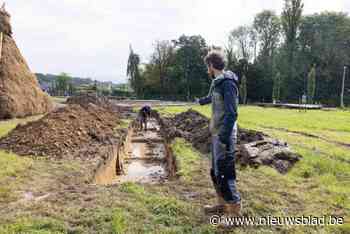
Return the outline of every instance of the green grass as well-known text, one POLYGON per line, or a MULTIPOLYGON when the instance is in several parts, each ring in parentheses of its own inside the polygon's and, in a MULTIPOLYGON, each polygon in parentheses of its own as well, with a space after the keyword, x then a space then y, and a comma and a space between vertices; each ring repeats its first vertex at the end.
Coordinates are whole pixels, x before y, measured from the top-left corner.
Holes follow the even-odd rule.
POLYGON ((65 103, 67 99, 67 97, 59 96, 54 96, 56 97, 51 97, 52 101, 56 102, 57 103, 65 103))
POLYGON ((184 139, 180 138, 176 138, 171 145, 171 147, 176 158, 177 164, 177 175, 181 176, 183 179, 188 181, 193 179, 194 176, 200 162, 200 154, 192 147, 190 143, 186 142, 184 139))
POLYGON ((25 118, 19 119, 14 119, 2 121, 0 121, 0 138, 7 135, 10 131, 11 131, 19 124, 24 124, 28 122, 34 121, 39 119, 42 118, 42 115, 37 115, 39 116, 33 116, 25 118))
POLYGON ((120 122, 116 128, 115 126, 115 130, 122 129, 127 129, 129 126, 131 122, 131 120, 127 119, 121 119, 120 122))
POLYGON ((2 179, 9 176, 14 177, 15 177, 19 174, 27 169, 31 166, 33 162, 30 158, 20 157, 14 154, 1 151, 0 152, 0 179, 2 179))
POLYGON ((242 127, 254 128, 261 126, 265 127, 284 128, 293 131, 297 131, 317 135, 333 140, 350 143, 350 112, 341 110, 331 111, 315 110, 304 112, 300 112, 296 110, 281 109, 275 108, 267 108, 251 107, 242 107, 239 113, 239 122, 242 127))
MULTIPOLYGON (((202 206, 216 202, 215 193, 209 177, 210 159, 202 155, 183 139, 177 138, 170 144, 176 159, 179 178, 160 184, 145 185, 134 183, 126 183, 106 187, 83 184, 85 174, 91 172, 86 163, 68 162, 37 161, 0 151, 0 205, 4 206, 23 197, 23 192, 32 191, 40 194, 53 193, 54 195, 41 203, 27 204, 7 213, 0 213, 0 233, 174 233, 223 233, 209 225, 209 218, 203 215, 202 206)), ((288 174, 282 175, 272 168, 263 166, 256 169, 237 166, 238 180, 238 187, 243 199, 243 214, 250 217, 273 216, 293 216, 310 215, 319 216, 337 215, 345 217, 345 225, 329 227, 284 226, 280 227, 246 227, 236 228, 232 233, 350 233, 349 215, 350 211, 350 162, 349 149, 324 140, 286 132, 283 129, 315 134, 325 137, 329 134, 335 134, 332 138, 342 142, 347 142, 349 112, 339 110, 335 111, 309 111, 305 113, 290 110, 268 109, 253 107, 240 107, 239 124, 244 127, 265 132, 273 137, 287 141, 293 149, 300 153, 303 157, 288 174), (302 119, 314 118, 314 121, 302 119), (322 121, 328 121, 327 125, 322 121)), ((0 134, 5 135, 19 123, 25 120, 0 122, 0 134)), ((185 111, 190 107, 158 107, 163 114, 170 115, 185 111)), ((210 118, 210 107, 192 106, 196 110, 210 118)), ((128 122, 123 122, 122 127, 126 126, 128 122)))
MULTIPOLYGON (((283 128, 292 131, 297 131, 316 135, 342 142, 350 144, 350 112, 341 110, 339 109, 335 111, 312 110, 305 112, 300 112, 295 110, 272 108, 267 108, 248 106, 239 107, 239 123, 241 127, 249 128, 253 129, 261 127, 283 128)), ((211 113, 210 106, 204 106, 192 105, 194 106, 178 107, 180 106, 172 107, 161 107, 157 109, 164 115, 173 115, 177 113, 185 111, 192 108, 207 116, 209 118, 211 113)))
POLYGON ((124 234, 127 229, 127 219, 124 214, 124 211, 121 209, 117 209, 114 211, 113 220, 113 230, 115 234, 124 234))
POLYGON ((30 158, 24 158, 13 154, 0 151, 0 202, 9 202, 14 200, 17 198, 15 192, 14 194, 13 189, 20 177, 22 177, 24 172, 32 166, 33 162, 30 158), (10 181, 14 179, 16 181, 10 181))
POLYGON ((40 218, 35 219, 31 218, 22 218, 13 223, 4 225, 0 225, 0 233, 9 234, 25 233, 46 234, 66 234, 68 233, 65 228, 64 224, 56 220, 48 218, 40 218))
MULTIPOLYGON (((263 167, 257 169, 240 169, 240 179, 246 182, 240 184, 240 188, 246 196, 242 196, 251 203, 247 212, 253 215, 273 214, 277 215, 289 205, 284 200, 293 194, 301 203, 292 208, 296 208, 295 215, 312 214, 320 216, 333 214, 335 210, 343 216, 348 224, 341 226, 326 229, 328 233, 345 233, 349 232, 350 204, 350 148, 335 143, 334 141, 345 143, 350 143, 350 112, 341 110, 327 111, 320 110, 303 112, 295 110, 244 106, 239 108, 239 123, 240 127, 264 132, 273 137, 286 141, 292 148, 304 157, 300 160, 288 174, 283 176, 277 173, 274 169, 263 167), (295 131, 320 136, 322 139, 309 137, 302 134, 296 134, 287 131, 295 131), (287 194, 286 198, 275 192, 280 190, 287 194), (248 188, 250 183, 257 188, 248 188), (267 183, 273 183, 272 187, 267 183)), ((210 106, 190 106, 188 107, 163 107, 157 109, 164 115, 171 116, 177 113, 185 111, 191 108, 210 118, 211 113, 210 106)), ((301 228, 301 232, 306 231, 301 228)))
MULTIPOLYGON (((22 177, 25 172, 33 165, 33 160, 29 158, 25 157, 21 157, 12 153, 8 153, 0 150, 0 202, 9 202, 15 200, 17 197, 13 190, 16 184, 17 180, 22 177), (10 181, 10 179, 14 180, 16 181, 10 181)), ((4 121, 0 121, 0 138, 5 136, 19 124, 23 124, 37 119, 43 116, 34 116, 30 117, 21 119, 16 119, 4 121)))
POLYGON ((135 183, 128 182, 120 185, 120 191, 125 193, 126 202, 123 203, 124 207, 120 207, 114 211, 113 220, 113 229, 114 233, 195 233, 212 233, 213 229, 207 225, 194 226, 193 222, 197 219, 193 212, 198 210, 189 203, 183 201, 172 195, 163 193, 157 187, 151 188, 157 190, 155 191, 135 183))

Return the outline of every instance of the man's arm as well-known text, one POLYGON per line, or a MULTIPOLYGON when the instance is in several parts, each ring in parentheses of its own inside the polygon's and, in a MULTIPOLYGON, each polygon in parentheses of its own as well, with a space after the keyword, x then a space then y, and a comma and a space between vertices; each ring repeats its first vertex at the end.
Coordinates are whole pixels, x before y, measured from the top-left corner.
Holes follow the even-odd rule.
POLYGON ((198 100, 199 104, 202 105, 210 104, 212 101, 212 94, 214 83, 214 81, 212 81, 209 92, 207 96, 202 98, 198 100))
POLYGON ((219 134, 220 141, 225 144, 229 144, 232 133, 233 127, 237 119, 237 105, 236 107, 237 92, 236 88, 233 82, 227 81, 226 80, 223 84, 223 91, 224 107, 225 111, 224 116, 224 125, 221 129, 221 131, 219 134))
POLYGON ((212 96, 206 96, 208 97, 204 97, 200 99, 198 100, 200 101, 198 101, 200 105, 204 105, 209 104, 212 102, 212 96))

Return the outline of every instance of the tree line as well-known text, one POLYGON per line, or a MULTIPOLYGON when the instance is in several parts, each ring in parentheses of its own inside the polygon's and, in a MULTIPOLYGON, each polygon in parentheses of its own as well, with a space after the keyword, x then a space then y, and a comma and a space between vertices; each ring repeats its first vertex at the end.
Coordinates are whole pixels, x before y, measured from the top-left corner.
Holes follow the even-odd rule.
MULTIPOLYGON (((243 25, 233 29, 228 36, 226 45, 220 49, 224 52, 227 68, 237 73, 240 78, 240 98, 242 103, 253 102, 299 102, 302 96, 306 94, 308 103, 319 103, 339 106, 344 77, 344 96, 345 103, 350 104, 350 82, 347 70, 343 67, 350 64, 350 18, 346 13, 338 12, 323 12, 311 15, 303 15, 303 5, 302 0, 284 0, 284 9, 279 15, 271 10, 265 10, 255 15, 252 25, 243 25)), ((131 87, 139 98, 155 98, 181 100, 192 100, 196 97, 206 95, 210 84, 203 58, 210 49, 203 37, 199 35, 190 36, 182 35, 177 39, 169 41, 155 41, 154 50, 148 63, 142 63, 138 54, 134 52, 131 46, 128 60, 127 73, 131 87)))
POLYGON ((39 73, 36 74, 39 84, 42 90, 46 92, 52 96, 67 96, 78 95, 84 93, 95 93, 99 95, 107 96, 126 97, 131 97, 132 95, 128 84, 114 84, 111 82, 104 82, 93 80, 90 78, 72 77, 67 73, 63 72, 58 75, 48 74, 44 75, 39 73))

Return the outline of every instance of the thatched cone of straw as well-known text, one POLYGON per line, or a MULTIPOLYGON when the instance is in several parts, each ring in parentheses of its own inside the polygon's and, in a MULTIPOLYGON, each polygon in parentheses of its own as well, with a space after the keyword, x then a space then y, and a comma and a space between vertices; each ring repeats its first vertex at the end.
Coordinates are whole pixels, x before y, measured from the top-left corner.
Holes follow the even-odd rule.
POLYGON ((41 90, 35 75, 30 70, 25 60, 21 54, 12 36, 12 31, 10 23, 10 16, 3 6, 0 10, 0 119, 22 117, 45 113, 50 111, 54 107, 49 96, 41 90))

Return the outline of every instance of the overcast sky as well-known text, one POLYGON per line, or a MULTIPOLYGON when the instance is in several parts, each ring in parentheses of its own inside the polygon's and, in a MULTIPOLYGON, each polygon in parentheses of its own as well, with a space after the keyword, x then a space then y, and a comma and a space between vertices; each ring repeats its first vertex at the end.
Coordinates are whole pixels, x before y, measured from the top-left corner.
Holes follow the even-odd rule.
MULTIPOLYGON (((283 0, 218 0, 214 1, 204 0, 99 0, 8 0, 6 7, 12 16, 12 23, 15 39, 33 72, 54 73, 66 72, 74 76, 89 77, 99 80, 109 80, 115 82, 122 82, 126 80, 126 64, 129 51, 129 43, 133 46, 135 52, 140 54, 143 62, 149 59, 154 41, 177 39, 181 34, 192 35, 202 35, 209 45, 221 45, 225 43, 228 32, 237 26, 251 23, 255 14, 265 9, 273 9, 280 15, 283 5, 283 0)), ((325 10, 350 12, 350 0, 304 0, 305 7, 304 14, 308 14, 325 10)))

